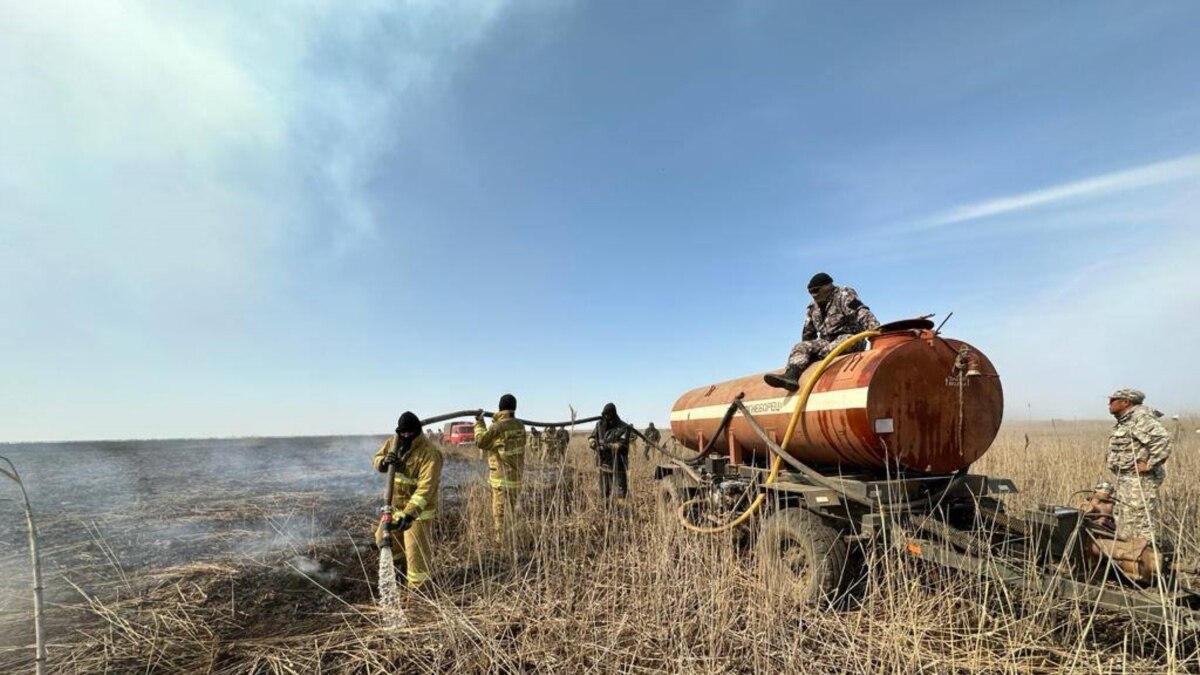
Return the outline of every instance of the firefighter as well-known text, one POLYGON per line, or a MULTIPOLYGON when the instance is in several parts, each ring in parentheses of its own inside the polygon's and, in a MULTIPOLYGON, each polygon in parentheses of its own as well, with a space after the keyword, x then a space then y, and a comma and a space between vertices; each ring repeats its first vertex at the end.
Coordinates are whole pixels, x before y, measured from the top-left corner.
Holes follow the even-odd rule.
POLYGON ((544 433, 535 428, 531 427, 528 431, 526 438, 526 451, 529 456, 542 456, 544 452, 544 445, 546 441, 544 433))
MULTIPOLYGON (((768 385, 794 392, 799 389, 799 377, 808 365, 827 356, 829 352, 850 337, 863 331, 877 328, 880 324, 869 308, 861 301, 853 288, 834 285, 831 276, 823 272, 813 275, 808 284, 808 291, 813 299, 807 309, 800 342, 793 346, 784 373, 767 373, 763 379, 768 385)), ((861 342, 849 348, 851 352, 864 350, 866 343, 861 342)))
POLYGON ((1119 535, 1124 538, 1141 537, 1155 542, 1158 493, 1165 477, 1164 465, 1172 450, 1171 437, 1157 418, 1162 414, 1144 404, 1145 394, 1135 389, 1119 389, 1109 396, 1109 411, 1117 420, 1110 434, 1108 457, 1108 467, 1116 477, 1116 517, 1119 535))
POLYGON ((588 440, 589 447, 597 453, 600 493, 602 500, 608 501, 615 497, 622 500, 627 497, 628 490, 627 471, 629 450, 630 426, 619 418, 615 404, 610 402, 604 406, 601 416, 588 440))
POLYGON ((486 454, 489 467, 489 481, 492 491, 492 504, 495 538, 497 544, 503 546, 508 542, 515 543, 518 500, 524 466, 524 451, 526 439, 526 432, 523 424, 515 418, 517 402, 513 395, 505 394, 500 398, 497 411, 493 417, 494 423, 491 428, 486 427, 481 410, 477 413, 475 424, 475 440, 480 450, 486 454))
POLYGON ((559 442, 559 437, 556 426, 547 426, 542 435, 541 457, 542 461, 550 460, 556 462, 560 455, 559 442))
MULTIPOLYGON (((661 439, 661 434, 652 421, 648 426, 643 433, 643 436, 649 441, 656 445, 660 443, 661 439)), ((646 443, 644 450, 644 459, 649 460, 650 456, 650 443, 646 443)))
MULTIPOLYGON (((414 413, 406 411, 400 416, 395 432, 374 455, 373 464, 376 470, 386 473, 391 466, 395 466, 392 506, 393 518, 390 534, 394 551, 403 550, 406 565, 405 578, 409 588, 418 589, 429 580, 432 555, 430 527, 437 511, 437 500, 443 459, 437 445, 426 438, 422 431, 422 423, 414 413)), ((377 528, 375 541, 381 545, 387 533, 377 528)))

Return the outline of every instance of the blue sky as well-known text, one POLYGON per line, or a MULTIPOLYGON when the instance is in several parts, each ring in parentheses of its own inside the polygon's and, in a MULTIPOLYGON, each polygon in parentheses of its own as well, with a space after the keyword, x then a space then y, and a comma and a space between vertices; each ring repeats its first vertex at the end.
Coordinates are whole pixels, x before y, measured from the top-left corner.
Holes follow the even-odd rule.
POLYGON ((1140 386, 1167 413, 1200 411, 1194 335, 1200 327, 1200 60, 1198 3, 503 2, 251 3, 26 3, 0 2, 0 316, 0 441, 68 439, 387 432, 404 408, 426 415, 466 407, 492 407, 500 393, 514 392, 528 417, 563 418, 569 403, 585 413, 612 399, 632 421, 665 420, 675 397, 691 387, 779 366, 800 331, 808 276, 820 270, 855 288, 883 320, 954 311, 946 332, 980 346, 999 366, 1011 418, 1104 417, 1106 393, 1119 386, 1140 386))

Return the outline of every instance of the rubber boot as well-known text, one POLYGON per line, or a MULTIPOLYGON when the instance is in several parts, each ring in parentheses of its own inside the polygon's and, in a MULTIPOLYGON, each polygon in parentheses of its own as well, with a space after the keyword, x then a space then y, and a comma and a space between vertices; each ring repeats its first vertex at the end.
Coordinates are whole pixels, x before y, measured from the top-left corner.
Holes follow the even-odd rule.
POLYGON ((791 392, 796 392, 799 388, 799 383, 798 379, 801 372, 800 368, 795 365, 788 365, 783 374, 771 373, 764 374, 764 380, 768 385, 772 387, 785 389, 791 392))

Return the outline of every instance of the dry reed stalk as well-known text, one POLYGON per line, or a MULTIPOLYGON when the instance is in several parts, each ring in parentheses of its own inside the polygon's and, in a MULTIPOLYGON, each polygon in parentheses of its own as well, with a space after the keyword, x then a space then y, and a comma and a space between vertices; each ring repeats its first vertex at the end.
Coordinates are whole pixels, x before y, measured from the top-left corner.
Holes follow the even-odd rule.
POLYGON ((34 602, 33 611, 35 646, 35 671, 37 675, 44 675, 47 657, 45 640, 42 569, 38 546, 38 534, 31 505, 23 482, 17 469, 7 457, 0 457, 8 466, 8 470, 0 468, 0 473, 16 483, 21 493, 27 528, 28 543, 30 551, 34 602))
MULTIPOLYGON (((941 573, 890 549, 866 551, 869 574, 853 611, 822 611, 793 602, 762 576, 739 540, 689 535, 656 508, 647 465, 635 459, 631 502, 613 509, 595 499, 594 468, 576 441, 564 471, 548 466, 546 484, 523 493, 525 543, 517 552, 492 548, 489 489, 480 483, 448 496, 434 529, 435 587, 429 601, 418 601, 407 626, 391 627, 372 606, 371 553, 343 542, 300 542, 288 548, 345 563, 340 586, 325 586, 280 575, 277 564, 230 560, 129 575, 136 593, 106 602, 89 593, 87 607, 100 622, 51 661, 56 672, 365 673, 607 673, 687 672, 692 673, 1040 673, 1071 672, 1139 674, 1200 672, 1200 654, 1189 638, 1044 597, 1026 597, 967 576, 941 573), (230 612, 231 586, 237 586, 237 612, 230 612), (284 621, 274 617, 284 605, 294 609, 284 621)), ((1104 423, 1061 423, 1007 428, 977 470, 1014 479, 1023 491, 1013 506, 1062 501, 1102 476, 1104 423)), ((1183 558, 1200 553, 1192 522, 1200 503, 1200 489, 1179 476, 1200 475, 1197 438, 1183 437, 1169 466, 1162 513, 1183 558)), ((375 522, 365 517, 340 520, 364 542, 375 522)))

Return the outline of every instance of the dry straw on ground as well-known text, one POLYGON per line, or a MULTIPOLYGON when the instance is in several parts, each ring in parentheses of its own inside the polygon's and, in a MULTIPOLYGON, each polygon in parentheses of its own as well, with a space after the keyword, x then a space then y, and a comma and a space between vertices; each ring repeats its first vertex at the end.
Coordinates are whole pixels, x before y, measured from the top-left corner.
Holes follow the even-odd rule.
MULTIPOLYGON (((466 488, 441 514, 436 535, 437 585, 428 595, 408 597, 405 626, 393 626, 374 609, 376 554, 365 546, 373 526, 373 501, 327 516, 339 537, 298 543, 273 559, 239 559, 115 573, 107 585, 80 586, 84 602, 52 611, 78 613, 74 630, 53 636, 52 672, 271 673, 1057 673, 1137 673, 1200 672, 1195 644, 1184 637, 1037 598, 1019 598, 977 580, 930 570, 887 550, 872 556, 870 579, 857 609, 833 612, 795 605, 763 583, 751 557, 729 538, 691 536, 657 509, 648 463, 635 458, 632 499, 617 509, 605 509, 596 501, 591 458, 576 439, 564 469, 536 468, 540 486, 524 494, 525 542, 516 551, 492 548, 487 492, 482 484, 466 488)), ((1046 423, 1007 428, 976 471, 1013 478, 1023 491, 1014 506, 1039 502, 1071 503, 1073 493, 1103 477, 1105 423, 1046 423)), ((1200 457, 1196 434, 1182 434, 1170 463, 1162 514, 1188 566, 1200 561, 1200 547, 1193 526, 1200 503, 1200 457)))

